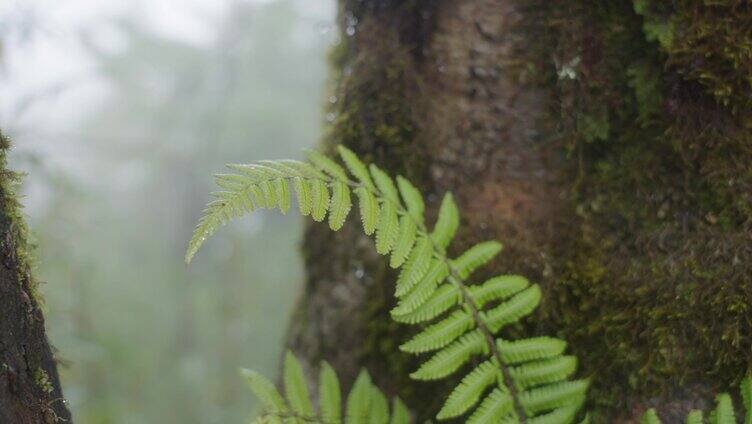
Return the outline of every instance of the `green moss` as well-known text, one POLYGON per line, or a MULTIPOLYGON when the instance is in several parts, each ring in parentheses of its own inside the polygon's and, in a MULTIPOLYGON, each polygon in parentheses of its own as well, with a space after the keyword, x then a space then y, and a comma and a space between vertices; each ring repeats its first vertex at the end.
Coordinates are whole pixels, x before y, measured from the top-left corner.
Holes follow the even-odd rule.
POLYGON ((19 275, 19 282, 27 284, 32 296, 38 301, 42 299, 38 292, 38 287, 30 272, 36 260, 33 254, 33 247, 30 242, 31 237, 22 210, 22 206, 18 200, 17 188, 20 182, 21 174, 8 170, 7 155, 11 145, 10 139, 0 131, 0 199, 2 211, 0 213, 3 224, 9 228, 11 242, 13 247, 13 256, 12 260, 19 275))
POLYGON ((587 374, 595 374, 593 397, 597 403, 596 414, 605 417, 624 407, 625 402, 668 393, 691 382, 701 383, 709 390, 738 381, 752 366, 752 253, 748 247, 752 234, 752 136, 750 132, 749 84, 752 79, 749 34, 744 33, 752 13, 737 2, 665 2, 627 1, 573 2, 565 9, 545 10, 556 49, 546 57, 581 57, 577 79, 563 78, 550 68, 548 84, 559 92, 559 112, 555 117, 578 160, 571 160, 573 210, 578 218, 559 247, 559 260, 542 319, 570 342, 587 374))
POLYGON ((34 374, 33 374, 36 385, 46 393, 49 394, 53 392, 54 388, 48 375, 46 371, 39 367, 34 370, 34 374))

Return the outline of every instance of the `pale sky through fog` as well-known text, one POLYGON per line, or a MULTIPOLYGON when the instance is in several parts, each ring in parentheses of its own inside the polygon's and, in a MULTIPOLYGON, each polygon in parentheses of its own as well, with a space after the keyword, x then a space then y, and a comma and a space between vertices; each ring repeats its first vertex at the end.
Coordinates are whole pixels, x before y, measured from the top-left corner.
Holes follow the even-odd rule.
MULTIPOLYGON (((122 48, 126 42, 113 23, 118 17, 133 17, 150 31, 164 37, 199 46, 211 45, 220 28, 218 24, 233 2, 258 3, 270 3, 275 0, 63 0, 0 0, 0 39, 4 40, 0 54, 0 126, 12 135, 37 131, 41 126, 46 132, 66 131, 95 106, 107 89, 106 83, 96 77, 96 70, 80 40, 85 36, 98 47, 108 52, 122 48), (30 24, 30 30, 23 24, 30 24)), ((323 1, 299 0, 294 3, 307 16, 316 21, 328 21, 333 14, 333 2, 323 1)))

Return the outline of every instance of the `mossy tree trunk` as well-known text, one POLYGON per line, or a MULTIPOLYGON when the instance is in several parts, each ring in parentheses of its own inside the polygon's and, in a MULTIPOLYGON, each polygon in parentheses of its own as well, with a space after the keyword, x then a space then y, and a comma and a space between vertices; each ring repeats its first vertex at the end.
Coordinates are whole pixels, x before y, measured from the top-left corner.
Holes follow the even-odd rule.
POLYGON ((44 319, 39 301, 36 283, 30 269, 30 257, 26 227, 14 189, 16 175, 7 169, 6 156, 10 141, 0 133, 0 269, 0 422, 18 424, 47 424, 70 422, 70 416, 61 392, 56 365, 51 348, 46 337, 44 319))
MULTIPOLYGON (((494 238, 504 242, 505 250, 491 268, 497 273, 520 273, 543 284, 545 296, 541 309, 524 331, 555 334, 566 339, 581 361, 581 374, 594 377, 590 403, 598 422, 630 421, 647 407, 656 405, 669 422, 680 422, 680 413, 711 400, 714 390, 730 387, 752 368, 752 99, 752 11, 746 1, 623 1, 519 2, 503 0, 412 1, 342 1, 339 8, 343 42, 332 52, 333 73, 325 149, 342 142, 368 160, 415 181, 427 197, 429 219, 445 190, 454 192, 463 214, 459 241, 452 247, 455 254, 479 241, 494 238)), ((318 360, 327 359, 351 382, 360 366, 367 366, 381 386, 404 397, 422 418, 430 418, 454 381, 431 385, 406 379, 416 361, 396 349, 410 330, 389 321, 395 275, 376 254, 354 219, 337 234, 318 224, 309 225, 304 244, 308 279, 290 334, 290 344, 315 370, 318 360)))

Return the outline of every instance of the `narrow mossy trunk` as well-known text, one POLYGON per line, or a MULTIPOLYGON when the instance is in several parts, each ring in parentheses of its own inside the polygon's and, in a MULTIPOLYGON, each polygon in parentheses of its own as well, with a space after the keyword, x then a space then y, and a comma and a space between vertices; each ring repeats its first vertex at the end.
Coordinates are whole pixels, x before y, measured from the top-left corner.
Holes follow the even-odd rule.
POLYGON ((30 249, 26 227, 14 188, 17 176, 7 168, 6 157, 10 141, 0 133, 0 257, 0 423, 27 424, 48 424, 70 422, 70 414, 62 396, 55 359, 45 333, 45 325, 37 291, 37 284, 31 273, 30 262, 30 249))
MULTIPOLYGON (((325 150, 341 142, 366 159, 416 182, 428 199, 428 215, 433 215, 444 190, 454 192, 463 213, 459 242, 451 248, 456 253, 479 241, 494 238, 503 242, 506 250, 491 268, 496 273, 520 273, 542 284, 546 295, 537 316, 521 331, 554 334, 567 339, 580 360, 581 375, 592 377, 591 407, 598 422, 629 421, 647 407, 656 405, 669 422, 681 422, 678 413, 711 400, 715 389, 731 387, 752 368, 752 99, 752 9, 743 1, 621 1, 519 2, 499 0, 417 1, 344 1, 340 5, 341 42, 332 53, 333 73, 325 150)), ((412 382, 406 377, 416 361, 396 348, 410 330, 389 320, 395 276, 352 220, 341 233, 332 233, 323 225, 309 225, 304 243, 308 280, 290 335, 290 345, 315 368, 318 361, 326 358, 351 382, 361 364, 367 366, 380 386, 403 396, 422 418, 430 418, 455 380, 440 384, 412 382)))

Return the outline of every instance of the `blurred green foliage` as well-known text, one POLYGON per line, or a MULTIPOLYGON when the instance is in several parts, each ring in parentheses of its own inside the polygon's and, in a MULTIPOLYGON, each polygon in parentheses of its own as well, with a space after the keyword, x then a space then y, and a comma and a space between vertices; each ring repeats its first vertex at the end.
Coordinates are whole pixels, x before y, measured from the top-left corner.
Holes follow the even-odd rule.
POLYGON ((39 275, 47 311, 47 325, 60 362, 64 391, 78 423, 240 423, 252 414, 252 405, 236 370, 246 365, 275 375, 286 327, 302 277, 301 261, 296 247, 302 230, 298 215, 261 214, 237 224, 233 231, 221 231, 188 269, 182 259, 185 246, 212 183, 210 176, 228 162, 242 162, 259 158, 296 157, 303 147, 310 147, 319 137, 326 72, 325 51, 332 38, 322 30, 332 22, 319 22, 298 2, 282 0, 270 3, 233 2, 215 41, 203 47, 166 39, 125 18, 116 23, 128 46, 112 54, 90 46, 100 77, 108 82, 108 95, 81 124, 73 124, 69 135, 49 135, 50 143, 62 146, 73 166, 56 166, 55 149, 31 155, 20 146, 12 167, 28 171, 27 191, 33 204, 28 210, 38 246, 39 275))

